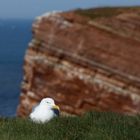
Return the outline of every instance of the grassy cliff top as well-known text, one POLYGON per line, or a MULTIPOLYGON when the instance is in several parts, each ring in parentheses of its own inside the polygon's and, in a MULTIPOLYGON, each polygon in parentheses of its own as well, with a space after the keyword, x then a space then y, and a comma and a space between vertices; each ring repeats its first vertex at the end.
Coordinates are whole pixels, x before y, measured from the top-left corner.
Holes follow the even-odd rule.
POLYGON ((81 117, 62 117, 54 119, 48 123, 44 124, 35 124, 30 121, 29 120, 16 118, 12 119, 13 118, 7 119, 0 119, 0 140, 136 140, 140 139, 140 116, 131 117, 129 116, 124 116, 112 113, 100 113, 94 112, 92 113, 88 113, 84 115, 81 117))
POLYGON ((122 13, 131 13, 139 11, 140 13, 140 7, 104 7, 102 8, 94 8, 88 9, 82 10, 84 9, 79 9, 75 11, 76 13, 81 15, 84 16, 88 17, 92 19, 94 19, 104 17, 104 18, 116 16, 122 13))

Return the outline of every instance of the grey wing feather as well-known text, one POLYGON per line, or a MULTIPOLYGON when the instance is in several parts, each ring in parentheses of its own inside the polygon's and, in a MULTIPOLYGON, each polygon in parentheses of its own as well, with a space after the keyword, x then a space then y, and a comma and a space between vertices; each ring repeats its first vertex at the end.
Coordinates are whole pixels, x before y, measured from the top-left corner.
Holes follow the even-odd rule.
POLYGON ((60 115, 60 111, 57 109, 53 109, 53 111, 57 117, 58 116, 60 115))

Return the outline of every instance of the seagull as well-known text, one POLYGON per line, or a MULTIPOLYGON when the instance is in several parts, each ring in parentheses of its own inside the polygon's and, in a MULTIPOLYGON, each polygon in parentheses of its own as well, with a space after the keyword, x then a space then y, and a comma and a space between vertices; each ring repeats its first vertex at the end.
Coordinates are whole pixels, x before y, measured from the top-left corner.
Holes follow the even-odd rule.
POLYGON ((53 118, 59 116, 60 111, 59 106, 55 105, 55 103, 53 99, 51 98, 46 98, 42 99, 40 103, 33 109, 29 116, 29 117, 33 122, 38 123, 44 123, 49 121, 53 118))

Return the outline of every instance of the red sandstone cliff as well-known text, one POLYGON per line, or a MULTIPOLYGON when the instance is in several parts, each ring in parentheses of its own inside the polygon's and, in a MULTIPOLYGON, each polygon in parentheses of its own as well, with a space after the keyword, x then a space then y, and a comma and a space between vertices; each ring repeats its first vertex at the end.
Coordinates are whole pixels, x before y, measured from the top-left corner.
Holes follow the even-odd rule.
POLYGON ((63 112, 75 114, 80 114, 89 110, 110 111, 133 114, 140 113, 140 7, 136 8, 120 8, 79 10, 71 12, 57 13, 51 13, 38 17, 33 24, 33 38, 26 53, 24 67, 24 75, 22 85, 22 89, 20 97, 20 103, 17 110, 17 116, 27 116, 31 110, 32 106, 33 106, 44 97, 52 97, 60 107, 63 112))

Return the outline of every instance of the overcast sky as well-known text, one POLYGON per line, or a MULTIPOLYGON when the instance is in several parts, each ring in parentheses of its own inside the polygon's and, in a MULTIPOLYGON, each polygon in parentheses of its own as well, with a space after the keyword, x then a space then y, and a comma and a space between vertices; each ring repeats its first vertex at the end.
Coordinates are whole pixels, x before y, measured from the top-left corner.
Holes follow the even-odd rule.
POLYGON ((0 18, 33 18, 44 13, 48 11, 57 10, 61 11, 66 10, 68 10, 76 8, 86 8, 103 6, 107 6, 130 5, 140 5, 140 0, 0 0, 0 18))

